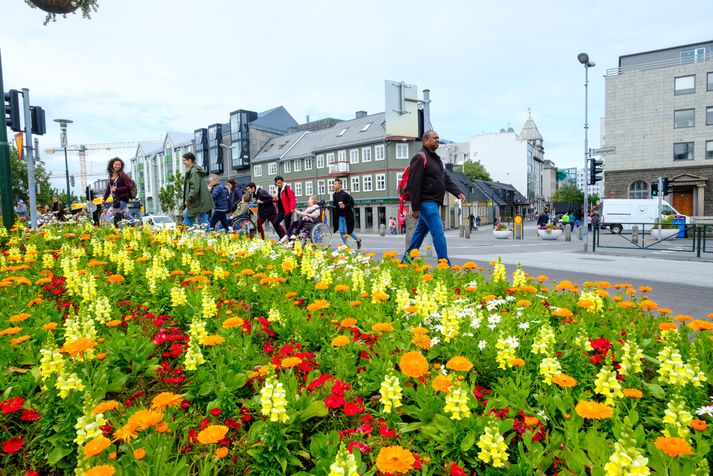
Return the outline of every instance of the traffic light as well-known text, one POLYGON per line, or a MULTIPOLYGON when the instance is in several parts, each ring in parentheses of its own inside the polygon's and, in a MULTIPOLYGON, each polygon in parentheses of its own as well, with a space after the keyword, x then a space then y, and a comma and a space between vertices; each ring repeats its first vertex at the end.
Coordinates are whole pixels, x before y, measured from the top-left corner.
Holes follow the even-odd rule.
POLYGON ((673 193, 673 184, 671 179, 667 177, 663 177, 662 180, 662 189, 661 191, 662 195, 668 195, 672 193, 673 193))
POLYGON ((658 184, 659 186, 658 180, 658 178, 651 183, 651 193, 652 197, 656 197, 659 195, 659 191, 658 184))
POLYGON ((15 132, 22 132, 20 118, 20 109, 19 92, 13 89, 6 93, 4 93, 4 100, 5 120, 6 126, 11 128, 15 132))
POLYGON ((38 106, 31 106, 31 129, 33 134, 39 135, 43 135, 46 133, 46 129, 45 112, 43 108, 38 106))
POLYGON ((595 159, 591 158, 593 159, 589 159, 589 180, 588 185, 595 185, 599 181, 604 180, 600 174, 604 171, 603 170, 604 161, 595 159))

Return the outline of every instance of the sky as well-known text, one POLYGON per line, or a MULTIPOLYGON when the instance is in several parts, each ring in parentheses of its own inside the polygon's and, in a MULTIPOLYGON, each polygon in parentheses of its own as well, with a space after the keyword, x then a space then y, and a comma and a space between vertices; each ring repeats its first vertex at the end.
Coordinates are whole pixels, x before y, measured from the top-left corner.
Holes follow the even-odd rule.
MULTIPOLYGON (((43 106, 47 115, 47 134, 40 138, 40 154, 53 175, 52 186, 64 189, 64 154, 45 154, 44 148, 60 146, 59 117, 73 120, 68 129, 68 144, 93 144, 162 139, 166 131, 188 132, 217 122, 226 123, 235 109, 263 111, 282 104, 299 123, 326 117, 351 119, 356 111, 384 112, 384 79, 403 81, 431 91, 431 121, 441 138, 457 142, 512 126, 518 134, 530 112, 544 139, 545 157, 561 168, 584 166, 584 68, 577 60, 578 53, 586 51, 597 66, 589 69, 589 146, 599 147, 600 121, 604 114, 604 74, 618 65, 618 56, 712 40, 709 2, 620 1, 533 1, 485 2, 468 0, 410 1, 271 0, 256 2, 225 0, 99 0, 99 9, 89 21, 76 13, 43 26, 44 12, 28 7, 23 0, 0 1, 0 44, 5 90, 29 88, 32 105, 43 106)), ((112 157, 132 158, 135 149, 88 152, 88 183, 105 176, 106 162, 112 157)), ((79 161, 76 152, 69 155, 69 171, 76 179, 75 193, 79 193, 79 161)))

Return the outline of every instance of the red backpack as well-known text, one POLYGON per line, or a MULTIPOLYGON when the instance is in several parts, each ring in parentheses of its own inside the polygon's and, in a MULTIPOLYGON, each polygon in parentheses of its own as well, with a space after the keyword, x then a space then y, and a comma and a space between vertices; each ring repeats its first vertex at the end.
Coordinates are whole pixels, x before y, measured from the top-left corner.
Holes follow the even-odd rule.
MULTIPOLYGON (((407 188, 409 176, 410 165, 405 168, 400 181, 397 187, 400 202, 410 202, 411 200, 410 194, 407 188)), ((423 151, 419 151, 417 155, 423 156, 424 166, 424 170, 427 165, 427 159, 425 154, 423 151)))

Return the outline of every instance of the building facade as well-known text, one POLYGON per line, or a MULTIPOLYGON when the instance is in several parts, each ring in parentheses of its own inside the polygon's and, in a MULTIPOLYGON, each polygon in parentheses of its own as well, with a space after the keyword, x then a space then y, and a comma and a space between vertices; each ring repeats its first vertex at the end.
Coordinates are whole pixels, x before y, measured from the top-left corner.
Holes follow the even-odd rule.
POLYGON ((615 147, 616 151, 605 156, 606 197, 611 198, 651 198, 651 184, 659 175, 673 178, 673 195, 665 197, 680 213, 693 216, 713 216, 713 76, 713 40, 702 43, 687 45, 621 56, 618 67, 607 70, 605 78, 605 98, 604 147, 615 147))

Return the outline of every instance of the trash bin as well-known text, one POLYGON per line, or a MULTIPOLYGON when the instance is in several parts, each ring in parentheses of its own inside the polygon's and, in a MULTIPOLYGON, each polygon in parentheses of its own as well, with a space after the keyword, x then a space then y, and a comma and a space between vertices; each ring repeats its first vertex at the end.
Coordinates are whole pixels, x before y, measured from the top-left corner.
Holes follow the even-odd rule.
POLYGON ((677 216, 672 220, 672 225, 680 225, 679 228, 679 232, 676 236, 676 238, 685 238, 686 236, 686 221, 685 217, 681 217, 677 216))

